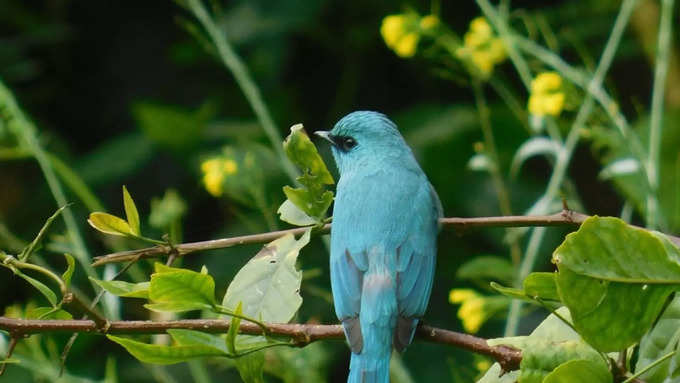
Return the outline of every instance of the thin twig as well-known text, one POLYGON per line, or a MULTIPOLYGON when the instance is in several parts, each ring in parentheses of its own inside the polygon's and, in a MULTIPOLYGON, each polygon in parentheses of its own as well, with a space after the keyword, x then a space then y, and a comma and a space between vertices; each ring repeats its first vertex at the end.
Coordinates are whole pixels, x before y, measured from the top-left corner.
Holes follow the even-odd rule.
MULTIPOLYGON (((5 359, 6 360, 7 360, 11 357, 16 346, 18 342, 18 338, 21 336, 16 332, 11 332, 12 336, 11 335, 10 341, 5 359)), ((4 373, 6 369, 7 364, 6 362, 1 364, 0 367, 0 375, 1 377, 4 373)))
MULTIPOLYGON (((440 222, 443 226, 462 231, 472 228, 491 227, 524 227, 565 226, 577 226, 590 216, 570 211, 564 211, 553 215, 535 216, 507 216, 466 218, 454 217, 441 218, 440 222)), ((231 247, 239 245, 267 243, 288 234, 302 235, 309 227, 300 227, 291 229, 220 239, 173 245, 178 257, 200 251, 211 250, 231 247)), ((100 266, 105 264, 123 262, 146 258, 150 258, 170 254, 174 249, 166 245, 161 245, 153 247, 114 253, 94 258, 93 266, 100 266)), ((327 224, 315 231, 319 233, 326 233, 330 231, 331 224, 327 224)), ((680 238, 668 235, 669 239, 680 247, 680 238)))
MULTIPOLYGON (((112 321, 107 328, 100 328, 93 320, 31 320, 0 317, 0 329, 14 333, 27 334, 66 332, 110 334, 152 334, 165 333, 170 329, 183 329, 196 330, 208 333, 226 333, 231 325, 229 320, 207 319, 165 321, 112 321)), ((519 350, 506 346, 489 346, 485 339, 466 334, 433 327, 426 325, 421 325, 418 329, 417 334, 418 338, 426 341, 454 346, 474 352, 492 357, 499 362, 505 371, 517 369, 522 357, 519 350)), ((341 325, 297 324, 286 324, 268 323, 267 325, 269 335, 289 337, 295 346, 302 347, 317 340, 336 339, 344 339, 344 334, 341 325)), ((264 330, 254 323, 241 322, 238 333, 252 335, 262 335, 264 330)))

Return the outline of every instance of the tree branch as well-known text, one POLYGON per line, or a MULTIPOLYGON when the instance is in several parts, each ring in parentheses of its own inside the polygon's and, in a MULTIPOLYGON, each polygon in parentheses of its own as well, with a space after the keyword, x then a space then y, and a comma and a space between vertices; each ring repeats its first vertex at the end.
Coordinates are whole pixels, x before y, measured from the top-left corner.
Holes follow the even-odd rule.
MULTIPOLYGON (((164 321, 115 321, 109 322, 109 326, 103 328, 99 326, 92 320, 31 320, 0 317, 0 329, 7 331, 14 336, 53 332, 116 334, 153 334, 164 333, 170 329, 187 329, 210 333, 226 333, 230 326, 230 321, 214 319, 203 319, 164 321)), ((435 343, 449 345, 494 358, 502 367, 504 371, 510 371, 518 368, 521 361, 521 351, 508 346, 489 346, 485 339, 466 334, 433 327, 426 325, 420 325, 416 335, 420 339, 435 343)), ((269 335, 290 337, 295 346, 302 347, 317 340, 334 339, 340 340, 345 338, 341 325, 301 324, 284 324, 270 323, 266 325, 269 331, 269 335)), ((258 325, 246 322, 241 322, 238 333, 252 335, 262 335, 263 331, 258 325)))
MULTIPOLYGON (((310 227, 299 227, 291 229, 229 238, 179 244, 173 246, 161 245, 153 247, 114 253, 94 258, 93 266, 100 266, 105 264, 131 261, 139 259, 156 257, 162 255, 175 254, 177 257, 200 251, 226 248, 239 245, 267 243, 287 234, 301 235, 310 227)), ((552 215, 538 216, 507 216, 463 218, 455 217, 441 218, 440 223, 445 227, 449 227, 461 231, 471 228, 488 227, 516 227, 539 226, 577 226, 590 216, 566 210, 552 215)), ((316 233, 326 233, 330 231, 331 224, 327 224, 318 229, 316 233)), ((680 247, 680 238, 669 236, 667 237, 680 247)))

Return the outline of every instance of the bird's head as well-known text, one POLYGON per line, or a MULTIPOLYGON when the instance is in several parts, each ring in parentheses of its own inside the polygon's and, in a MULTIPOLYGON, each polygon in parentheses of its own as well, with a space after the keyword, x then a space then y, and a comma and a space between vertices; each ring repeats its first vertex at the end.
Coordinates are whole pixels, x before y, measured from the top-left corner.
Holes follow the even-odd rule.
POLYGON ((332 145, 332 152, 341 175, 346 172, 373 164, 379 164, 396 159, 412 156, 408 148, 394 123, 381 113, 369 111, 357 111, 349 114, 339 120, 331 131, 316 131, 317 135, 329 141, 332 145))

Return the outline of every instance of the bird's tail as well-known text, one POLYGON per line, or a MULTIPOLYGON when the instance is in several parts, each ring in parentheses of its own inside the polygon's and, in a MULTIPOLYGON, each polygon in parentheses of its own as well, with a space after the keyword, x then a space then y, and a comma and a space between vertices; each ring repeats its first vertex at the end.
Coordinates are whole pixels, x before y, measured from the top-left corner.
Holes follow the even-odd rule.
POLYGON ((347 383, 389 383, 390 353, 380 353, 383 355, 379 355, 363 352, 360 354, 356 354, 352 353, 350 364, 350 371, 347 383))

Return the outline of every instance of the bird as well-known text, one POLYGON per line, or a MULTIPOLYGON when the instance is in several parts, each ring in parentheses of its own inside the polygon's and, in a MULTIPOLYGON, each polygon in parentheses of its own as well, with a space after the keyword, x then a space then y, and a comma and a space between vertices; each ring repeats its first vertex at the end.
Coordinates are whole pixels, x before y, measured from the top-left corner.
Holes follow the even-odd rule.
POLYGON ((401 353, 412 342, 418 323, 426 311, 432 288, 436 259, 439 219, 442 215, 442 206, 437 194, 395 124, 384 114, 372 111, 355 111, 340 119, 330 131, 316 131, 317 135, 330 142, 332 154, 340 174, 334 203, 331 232, 330 259, 331 286, 336 314, 342 325, 351 353, 348 383, 388 383, 390 358, 394 348, 401 353))

